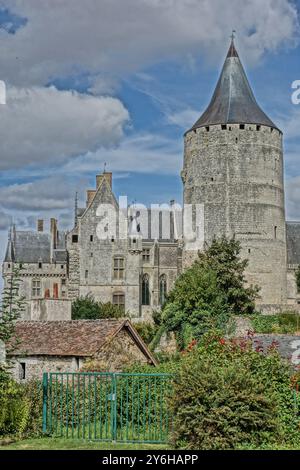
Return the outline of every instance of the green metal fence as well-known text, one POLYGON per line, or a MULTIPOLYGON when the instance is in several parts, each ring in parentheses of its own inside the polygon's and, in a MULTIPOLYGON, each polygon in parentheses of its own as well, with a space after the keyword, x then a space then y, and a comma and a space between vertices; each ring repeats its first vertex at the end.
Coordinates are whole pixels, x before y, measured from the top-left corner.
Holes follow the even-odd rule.
POLYGON ((43 373, 43 431, 53 436, 58 437, 82 438, 105 441, 162 443, 167 441, 171 422, 167 406, 167 397, 170 391, 172 378, 171 374, 95 373, 43 373))

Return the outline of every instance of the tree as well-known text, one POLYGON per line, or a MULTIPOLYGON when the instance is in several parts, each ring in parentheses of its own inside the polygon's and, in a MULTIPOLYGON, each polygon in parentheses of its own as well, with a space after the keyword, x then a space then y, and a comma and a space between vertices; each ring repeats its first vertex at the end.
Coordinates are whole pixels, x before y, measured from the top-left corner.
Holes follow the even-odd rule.
POLYGON ((224 330, 231 314, 249 314, 253 312, 255 307, 254 301, 258 291, 257 287, 245 287, 244 271, 248 261, 239 259, 240 243, 233 239, 222 238, 218 240, 213 240, 212 244, 204 252, 200 253, 198 258, 190 268, 183 272, 176 281, 173 289, 169 295, 161 313, 161 326, 158 333, 159 336, 164 332, 175 332, 180 350, 184 347, 193 339, 198 339, 204 333, 212 328, 219 328, 224 330))
POLYGON ((83 319, 87 319, 91 320, 113 318, 119 318, 125 315, 120 308, 116 306, 109 302, 105 303, 100 302, 95 300, 91 294, 80 297, 75 300, 72 305, 72 319, 76 320, 83 319))
POLYGON ((17 340, 14 336, 15 330, 15 321, 20 318, 25 309, 25 298, 19 294, 19 289, 21 281, 20 276, 20 268, 14 268, 11 274, 8 275, 7 284, 3 291, 2 300, 0 307, 0 341, 9 346, 10 350, 13 350, 14 345, 17 340))
POLYGON ((248 260, 240 258, 241 247, 240 242, 233 238, 229 240, 225 237, 213 240, 211 245, 204 251, 199 253, 199 259, 200 263, 211 268, 216 272, 218 288, 225 294, 229 306, 233 314, 253 314, 255 307, 255 300, 258 296, 259 288, 256 286, 246 286, 245 271, 248 265, 248 260))

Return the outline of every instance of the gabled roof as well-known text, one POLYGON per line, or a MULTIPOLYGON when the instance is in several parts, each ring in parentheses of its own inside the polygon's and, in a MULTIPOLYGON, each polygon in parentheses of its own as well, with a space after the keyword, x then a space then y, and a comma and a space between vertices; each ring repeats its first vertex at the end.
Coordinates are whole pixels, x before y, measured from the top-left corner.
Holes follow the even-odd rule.
MULTIPOLYGON (((50 256, 51 238, 49 233, 29 231, 14 231, 8 242, 8 244, 5 257, 4 262, 8 262, 13 261, 17 263, 35 263, 39 262, 48 263, 50 262, 50 256)), ((54 250, 54 257, 58 262, 62 262, 66 261, 65 240, 65 232, 59 232, 59 234, 57 250, 54 250)))
POLYGON ((17 340, 17 346, 12 353, 13 356, 36 356, 40 355, 47 356, 62 356, 91 357, 99 351, 113 339, 118 334, 120 330, 125 329, 149 361, 155 365, 156 361, 151 353, 129 320, 125 319, 104 319, 100 320, 81 320, 59 321, 17 321, 16 324, 15 336, 17 340))
POLYGON ((80 216, 82 220, 88 212, 91 207, 96 204, 97 206, 100 204, 106 204, 114 206, 117 211, 118 207, 118 202, 115 196, 109 183, 106 178, 102 178, 102 179, 98 187, 95 191, 95 194, 91 201, 80 216))
POLYGON ((260 108, 254 96, 233 41, 232 40, 222 71, 210 104, 199 120, 195 123, 191 130, 201 127, 218 124, 228 124, 232 123, 245 124, 253 124, 264 125, 275 128, 277 127, 260 108))

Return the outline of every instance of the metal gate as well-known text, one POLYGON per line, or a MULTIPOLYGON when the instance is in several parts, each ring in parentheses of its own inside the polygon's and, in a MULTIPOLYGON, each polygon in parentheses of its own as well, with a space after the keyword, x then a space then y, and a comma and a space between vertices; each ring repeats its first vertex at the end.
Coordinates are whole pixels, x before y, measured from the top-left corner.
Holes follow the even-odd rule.
POLYGON ((170 391, 172 374, 106 373, 62 373, 43 373, 43 432, 55 437, 78 438, 106 441, 162 443, 167 441, 170 425, 170 418, 167 405, 167 397, 170 391))

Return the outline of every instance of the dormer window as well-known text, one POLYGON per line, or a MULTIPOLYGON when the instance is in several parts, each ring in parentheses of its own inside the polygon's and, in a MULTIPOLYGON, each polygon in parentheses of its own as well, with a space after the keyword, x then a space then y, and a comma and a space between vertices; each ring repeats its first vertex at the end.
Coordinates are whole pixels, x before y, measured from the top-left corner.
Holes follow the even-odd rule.
POLYGON ((39 262, 38 264, 38 268, 41 269, 42 269, 42 262, 39 262))

